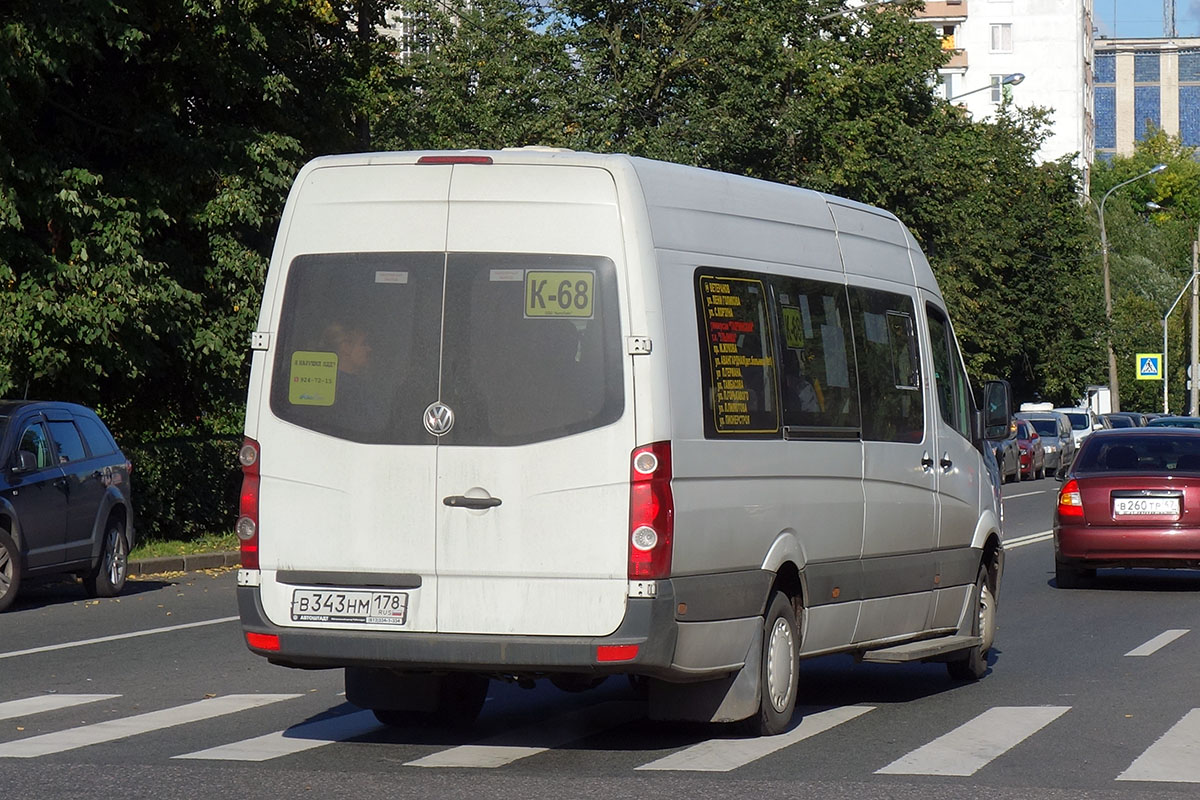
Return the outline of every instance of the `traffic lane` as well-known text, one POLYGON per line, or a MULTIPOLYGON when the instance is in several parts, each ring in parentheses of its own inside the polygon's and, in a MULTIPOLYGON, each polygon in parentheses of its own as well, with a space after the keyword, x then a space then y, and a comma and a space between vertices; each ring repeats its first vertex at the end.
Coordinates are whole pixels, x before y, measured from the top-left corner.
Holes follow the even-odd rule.
POLYGON ((88 598, 78 581, 57 581, 24 587, 14 604, 0 616, 0 665, 5 652, 56 646, 67 643, 236 616, 236 569, 223 568, 198 572, 143 576, 128 580, 122 594, 114 598, 88 598))

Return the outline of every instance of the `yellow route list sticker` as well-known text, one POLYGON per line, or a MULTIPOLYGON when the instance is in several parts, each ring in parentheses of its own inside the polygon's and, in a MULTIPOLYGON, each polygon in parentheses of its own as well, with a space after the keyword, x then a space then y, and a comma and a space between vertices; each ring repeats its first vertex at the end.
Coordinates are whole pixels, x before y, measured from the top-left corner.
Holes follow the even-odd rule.
POLYGON ((296 351, 292 354, 289 377, 289 402, 294 405, 330 406, 334 403, 336 387, 338 358, 337 354, 332 352, 296 351))

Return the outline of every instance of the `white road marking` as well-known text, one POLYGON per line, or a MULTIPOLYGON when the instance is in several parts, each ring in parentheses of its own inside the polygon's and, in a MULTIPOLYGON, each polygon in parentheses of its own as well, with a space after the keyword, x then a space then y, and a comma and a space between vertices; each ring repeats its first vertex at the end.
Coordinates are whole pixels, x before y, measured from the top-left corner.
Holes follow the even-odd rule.
POLYGON ((1121 781, 1140 781, 1200 783, 1200 709, 1193 709, 1136 759, 1117 779, 1121 781))
POLYGON ((0 757, 13 758, 29 758, 62 752, 233 713, 303 696, 299 694, 237 694, 207 699, 184 705, 46 734, 0 744, 0 757))
POLYGON ((971 776, 980 769, 1068 711, 1070 707, 1054 706, 1035 706, 1031 707, 993 707, 965 724, 900 758, 876 772, 884 774, 971 776))
POLYGON ((229 622, 239 620, 238 615, 220 618, 145 630, 90 639, 0 653, 0 659, 54 651, 95 644, 200 627, 229 622))
POLYGON ((39 696, 18 700, 0 702, 0 720, 20 717, 119 697, 121 695, 107 694, 61 694, 39 696))
POLYGON ((495 736, 479 742, 443 750, 407 763, 408 766, 437 767, 496 768, 588 736, 642 717, 645 711, 645 704, 627 701, 614 701, 574 711, 495 736))
POLYGON ((1053 539, 1053 530, 1040 532, 1006 540, 1003 547, 1008 550, 1053 539))
POLYGON ((1125 654, 1127 656, 1149 656, 1168 644, 1188 633, 1190 629, 1172 629, 1164 632, 1125 654))
POLYGON ((361 711, 331 718, 297 725, 285 730, 258 737, 173 757, 177 759, 196 759, 259 762, 312 749, 366 734, 383 727, 371 711, 361 711))
POLYGON ((1052 490, 1041 490, 1021 493, 1019 494, 1014 494, 1004 495, 1003 499, 1007 500, 1031 496, 1036 496, 1046 494, 1052 490))
POLYGON ((742 739, 716 739, 708 740, 636 768, 640 770, 665 770, 727 772, 749 763, 874 710, 874 706, 847 706, 820 711, 797 708, 797 713, 802 715, 801 723, 788 732, 774 736, 742 739))

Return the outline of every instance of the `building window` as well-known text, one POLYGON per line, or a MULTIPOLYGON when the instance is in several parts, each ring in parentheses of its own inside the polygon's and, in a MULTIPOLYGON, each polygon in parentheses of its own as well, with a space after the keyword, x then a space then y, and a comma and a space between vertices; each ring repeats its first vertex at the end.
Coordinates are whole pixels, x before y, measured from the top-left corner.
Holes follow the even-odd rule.
POLYGON ((994 75, 991 75, 991 83, 990 98, 992 103, 1000 103, 1003 99, 1003 87, 1002 83, 1004 75, 994 75))
POLYGON ((1180 86, 1179 93, 1180 134, 1184 145, 1193 147, 1200 144, 1200 85, 1180 86))
POLYGON ((1094 94, 1095 147, 1099 149, 1111 149, 1116 147, 1116 116, 1115 87, 1095 87, 1094 94))
POLYGON ((1012 33, 1012 25, 1009 23, 1001 23, 990 25, 991 39, 990 51, 1007 53, 1012 52, 1013 48, 1012 33))
POLYGON ((1111 84, 1115 83, 1115 53, 1098 53, 1095 55, 1094 76, 1095 82, 1099 84, 1111 84))
POLYGON ((1158 52, 1136 52, 1134 58, 1134 83, 1158 83, 1160 79, 1160 60, 1158 52))
POLYGON ((1188 51, 1179 53, 1178 60, 1178 77, 1180 82, 1200 82, 1200 51, 1188 51))
POLYGON ((943 50, 955 50, 955 35, 956 25, 943 25, 940 31, 941 46, 943 50))
POLYGON ((1135 86, 1134 91, 1134 108, 1135 140, 1144 141, 1148 135, 1147 127, 1150 123, 1156 128, 1161 127, 1160 98, 1160 88, 1156 86, 1135 86))

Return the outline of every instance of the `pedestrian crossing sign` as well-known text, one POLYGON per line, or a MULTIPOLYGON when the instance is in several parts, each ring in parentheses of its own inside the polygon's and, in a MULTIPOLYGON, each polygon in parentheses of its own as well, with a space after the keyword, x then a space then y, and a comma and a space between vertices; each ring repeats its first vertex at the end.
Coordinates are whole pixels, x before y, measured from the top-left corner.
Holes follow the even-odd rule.
POLYGON ((1137 380, 1162 380, 1161 363, 1162 353, 1140 353, 1136 355, 1137 361, 1137 380))

